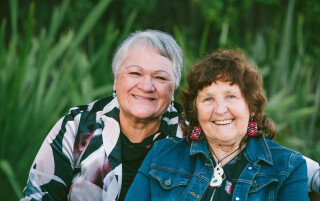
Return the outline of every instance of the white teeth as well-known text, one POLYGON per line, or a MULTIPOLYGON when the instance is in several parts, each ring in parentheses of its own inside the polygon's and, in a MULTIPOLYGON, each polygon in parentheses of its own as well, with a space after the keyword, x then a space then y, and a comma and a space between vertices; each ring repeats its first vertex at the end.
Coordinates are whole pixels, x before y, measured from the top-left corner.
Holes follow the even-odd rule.
POLYGON ((134 96, 138 99, 144 99, 142 100, 146 99, 138 96, 134 96))
POLYGON ((136 96, 134 95, 135 98, 142 100, 152 100, 149 98, 145 98, 138 96, 136 96))
POLYGON ((221 120, 219 121, 215 121, 216 124, 221 125, 229 124, 233 121, 231 120, 221 120))

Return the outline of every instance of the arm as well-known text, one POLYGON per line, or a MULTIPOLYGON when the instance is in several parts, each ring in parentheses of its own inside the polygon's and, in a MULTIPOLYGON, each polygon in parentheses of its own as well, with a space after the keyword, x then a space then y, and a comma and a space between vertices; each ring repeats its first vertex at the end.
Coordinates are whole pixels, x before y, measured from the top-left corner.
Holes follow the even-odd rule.
POLYGON ((298 200, 300 201, 309 200, 308 195, 307 180, 308 182, 307 173, 306 175, 307 169, 306 163, 305 161, 300 154, 292 153, 289 159, 290 167, 289 174, 279 190, 277 200, 281 201, 292 200, 298 200))
POLYGON ((30 200, 31 198, 34 200, 66 200, 72 179, 73 167, 73 153, 74 135, 77 131, 77 126, 73 118, 70 114, 59 120, 51 130, 45 139, 33 163, 29 174, 29 178, 24 193, 26 197, 21 200, 30 200))
POLYGON ((316 162, 304 156, 304 158, 306 161, 307 165, 308 179, 308 183, 309 197, 311 201, 315 201, 320 200, 320 168, 319 163, 316 162))
POLYGON ((308 188, 309 192, 315 192, 320 193, 320 168, 319 163, 316 162, 304 156, 304 160, 305 159, 307 164, 308 180, 308 188))

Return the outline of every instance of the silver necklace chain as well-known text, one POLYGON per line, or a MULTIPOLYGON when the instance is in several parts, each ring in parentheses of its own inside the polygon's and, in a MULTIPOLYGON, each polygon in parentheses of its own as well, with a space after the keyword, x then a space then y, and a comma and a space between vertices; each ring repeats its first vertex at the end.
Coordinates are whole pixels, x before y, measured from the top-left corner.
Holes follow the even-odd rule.
POLYGON ((211 153, 213 153, 213 154, 216 158, 218 161, 217 163, 220 164, 222 161, 223 160, 231 155, 237 151, 241 149, 241 145, 239 148, 235 150, 231 153, 224 157, 220 160, 219 159, 216 155, 214 151, 212 149, 208 143, 208 146, 211 153))

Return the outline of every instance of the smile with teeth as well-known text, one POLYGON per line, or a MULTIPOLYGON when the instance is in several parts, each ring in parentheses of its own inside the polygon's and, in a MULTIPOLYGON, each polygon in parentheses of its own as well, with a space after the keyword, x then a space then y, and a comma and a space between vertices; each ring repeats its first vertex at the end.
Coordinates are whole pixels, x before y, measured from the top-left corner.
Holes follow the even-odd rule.
POLYGON ((215 124, 222 125, 230 124, 232 121, 231 119, 227 120, 220 120, 214 121, 215 124))
POLYGON ((153 98, 148 98, 139 96, 133 95, 136 99, 143 100, 150 100, 148 101, 152 100, 156 100, 153 98))

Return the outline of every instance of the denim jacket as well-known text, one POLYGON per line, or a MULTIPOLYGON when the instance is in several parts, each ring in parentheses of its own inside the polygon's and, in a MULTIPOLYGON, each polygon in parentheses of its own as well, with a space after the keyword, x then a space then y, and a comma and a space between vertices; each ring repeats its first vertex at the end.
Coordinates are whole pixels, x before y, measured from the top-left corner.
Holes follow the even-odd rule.
MULTIPOLYGON (((187 143, 185 138, 181 139, 177 138, 169 138, 157 142, 148 154, 139 170, 129 191, 125 200, 127 201, 138 200, 148 201, 149 200, 200 200, 209 184, 213 174, 213 164, 210 159, 206 141, 187 143)), ((306 163, 302 156, 297 152, 284 147, 270 140, 263 137, 250 139, 243 153, 249 162, 241 174, 238 180, 233 193, 232 200, 238 201, 247 200, 252 201, 256 200, 263 201, 283 200, 287 201, 292 200, 300 201, 309 200, 308 196, 307 179, 307 170, 306 163)))

